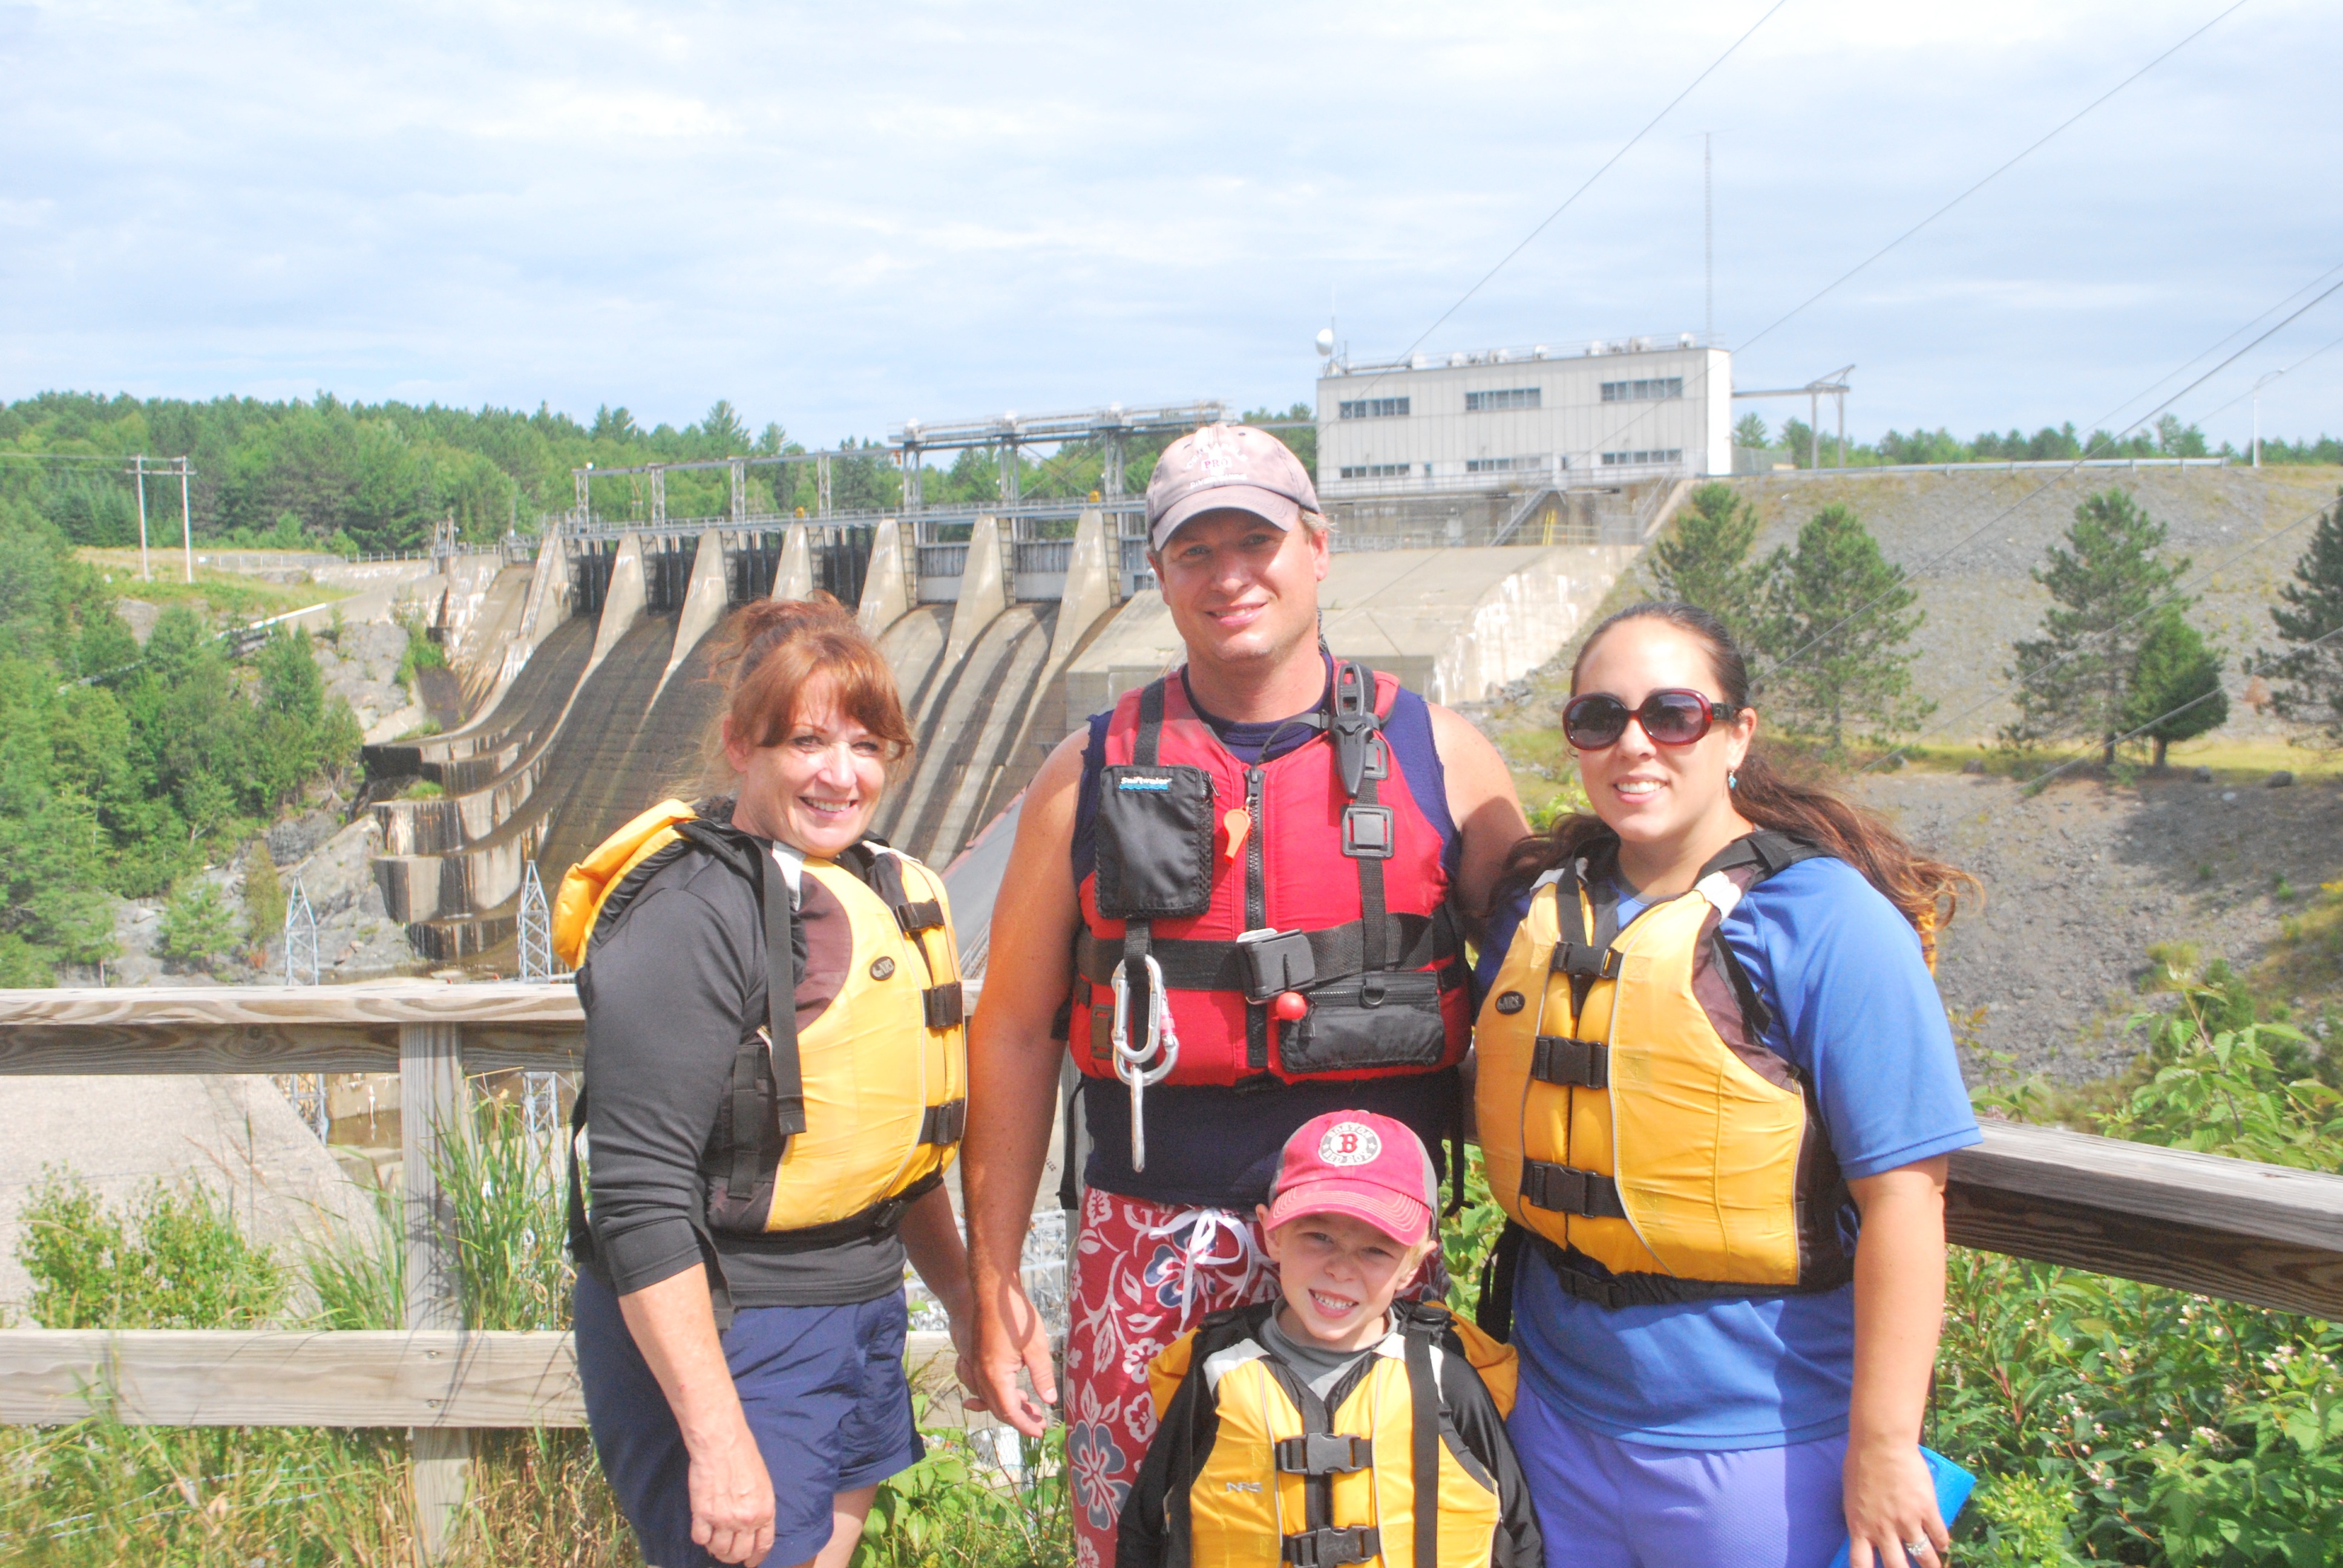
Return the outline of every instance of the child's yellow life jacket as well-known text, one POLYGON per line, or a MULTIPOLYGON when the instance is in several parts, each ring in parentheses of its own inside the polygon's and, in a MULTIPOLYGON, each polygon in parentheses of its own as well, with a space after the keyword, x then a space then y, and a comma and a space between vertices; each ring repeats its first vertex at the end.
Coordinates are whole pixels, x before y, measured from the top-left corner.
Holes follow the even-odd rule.
POLYGON ((1214 1314, 1158 1355, 1149 1371, 1160 1426, 1121 1524, 1119 1568, 1539 1568, 1540 1550, 1527 1493, 1503 1425, 1516 1392, 1515 1353, 1435 1305, 1398 1302, 1393 1328, 1322 1401, 1267 1345, 1260 1329, 1274 1302, 1214 1314))

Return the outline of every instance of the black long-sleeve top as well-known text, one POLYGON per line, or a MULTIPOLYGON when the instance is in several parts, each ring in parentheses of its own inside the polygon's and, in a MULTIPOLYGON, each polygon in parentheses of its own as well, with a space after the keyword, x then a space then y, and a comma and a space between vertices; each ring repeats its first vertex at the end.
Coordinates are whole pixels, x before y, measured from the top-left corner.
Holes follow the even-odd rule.
MULTIPOLYGON (((766 1020, 768 969, 762 920, 756 893, 742 872, 705 853, 691 852, 651 871, 618 919, 597 935, 578 982, 588 1015, 585 1085, 588 1111, 588 1184, 594 1267, 620 1296, 644 1289, 704 1261, 703 1237, 713 1246, 735 1307, 848 1304, 869 1301, 901 1287, 905 1253, 896 1232, 810 1250, 778 1247, 757 1237, 709 1231, 705 1225, 706 1186, 736 1053, 766 1020)), ((840 991, 852 950, 846 912, 816 881, 806 879, 795 924, 796 1006, 800 1030, 811 1024, 840 991)))

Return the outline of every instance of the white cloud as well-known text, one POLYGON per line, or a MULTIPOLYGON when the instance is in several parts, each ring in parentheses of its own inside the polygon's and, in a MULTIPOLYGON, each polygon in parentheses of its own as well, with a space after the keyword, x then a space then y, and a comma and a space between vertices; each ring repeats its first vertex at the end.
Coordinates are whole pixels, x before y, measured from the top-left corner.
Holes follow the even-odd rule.
MULTIPOLYGON (((1206 394, 1279 405, 1306 395, 1330 294, 1361 350, 1406 345, 1760 13, 1765 0, 1623 5, 1195 5, 1172 12, 1003 3, 862 6, 474 3, 380 8, 195 5, 0 6, 0 397, 65 385, 158 392, 430 396, 693 419, 715 396, 814 436, 873 432, 903 417, 1206 394)), ((2343 45, 2317 5, 2258 0, 1746 357, 1747 379, 1781 381, 1856 359, 1856 428, 2077 420, 2154 378, 2340 256, 2317 195, 2343 143, 2328 106, 2343 45)), ((1796 0, 1439 332, 1433 347, 1697 328, 1701 306, 1701 130, 1715 128, 1718 327, 1745 337, 2216 13, 2220 0, 1917 7, 1796 0)), ((2288 418, 2312 428, 2343 377, 2321 362, 2289 378, 2288 418)))

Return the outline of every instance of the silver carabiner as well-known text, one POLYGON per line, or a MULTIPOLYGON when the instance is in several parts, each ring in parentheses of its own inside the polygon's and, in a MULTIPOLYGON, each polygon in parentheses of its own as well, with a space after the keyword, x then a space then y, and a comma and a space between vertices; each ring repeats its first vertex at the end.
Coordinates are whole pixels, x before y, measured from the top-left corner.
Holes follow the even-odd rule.
POLYGON ((1143 1090, 1168 1078, 1176 1063, 1180 1048, 1159 962, 1151 953, 1143 958, 1148 989, 1145 1034, 1139 1049, 1130 1046, 1127 964, 1117 963, 1112 975, 1114 1007, 1111 1041, 1116 1076, 1131 1088, 1132 1169, 1143 1172, 1146 1154, 1143 1112, 1143 1090))

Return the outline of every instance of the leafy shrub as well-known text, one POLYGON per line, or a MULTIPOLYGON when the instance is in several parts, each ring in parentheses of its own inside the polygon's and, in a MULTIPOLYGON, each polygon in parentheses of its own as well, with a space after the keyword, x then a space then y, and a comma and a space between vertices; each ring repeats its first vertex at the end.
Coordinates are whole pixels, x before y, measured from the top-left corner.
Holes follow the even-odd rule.
POLYGON ((918 1464, 880 1484, 850 1568, 1071 1568, 1073 1559, 1070 1500, 1061 1432, 1042 1440, 1021 1438, 1006 1427, 973 1432, 921 1424, 929 1452, 918 1464), (1013 1461, 993 1445, 1015 1439, 1013 1461))
MULTIPOLYGON (((2155 1565, 2343 1564, 2343 1326, 1994 1254, 1956 1251, 1952 1256, 1945 1335, 1929 1441, 1982 1474, 1974 1520, 1962 1524, 1975 1560, 2010 1564, 2091 1559, 2155 1565)), ((2095 1121, 2098 1131, 2136 1141, 2324 1171, 2343 1168, 2343 1097, 2313 1076, 2304 1037, 2286 1026, 2250 1023, 2251 998, 2224 985, 2186 990, 2178 1008, 2151 1023, 2144 1081, 2095 1121)))
POLYGON ((213 883, 197 877, 184 881, 169 899, 160 919, 158 935, 160 950, 167 957, 186 965, 205 969, 241 946, 241 933, 236 915, 213 883))
POLYGON ((284 1306, 290 1275, 268 1247, 246 1240, 220 1200, 204 1186, 166 1187, 158 1181, 129 1202, 109 1207, 80 1177, 46 1167, 19 1217, 23 1231, 16 1251, 31 1282, 30 1314, 46 1328, 225 1328, 261 1326, 284 1306))

